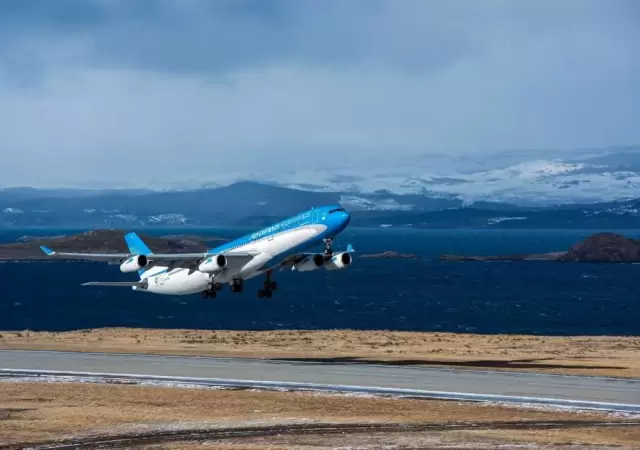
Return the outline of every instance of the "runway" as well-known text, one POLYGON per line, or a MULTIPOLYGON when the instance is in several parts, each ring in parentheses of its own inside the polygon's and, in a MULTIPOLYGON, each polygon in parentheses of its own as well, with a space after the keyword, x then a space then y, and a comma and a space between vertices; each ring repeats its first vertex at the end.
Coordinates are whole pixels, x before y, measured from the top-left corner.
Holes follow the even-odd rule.
POLYGON ((89 376, 131 378, 143 380, 176 381, 231 387, 351 392, 433 398, 520 403, 532 403, 640 413, 640 379, 622 379, 489 371, 360 364, 300 362, 276 360, 124 354, 41 351, 0 350, 0 374, 11 375, 89 376))

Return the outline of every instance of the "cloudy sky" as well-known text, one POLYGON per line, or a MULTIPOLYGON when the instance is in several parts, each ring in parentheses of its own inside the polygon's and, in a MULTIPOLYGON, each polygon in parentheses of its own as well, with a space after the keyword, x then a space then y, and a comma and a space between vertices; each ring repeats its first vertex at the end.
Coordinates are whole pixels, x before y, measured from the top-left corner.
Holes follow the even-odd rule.
POLYGON ((218 173, 285 170, 440 153, 483 156, 497 150, 586 148, 640 143, 640 2, 633 0, 438 1, 432 0, 267 0, 148 0, 26 0, 0 2, 0 185, 144 184, 197 177, 204 181, 218 173))

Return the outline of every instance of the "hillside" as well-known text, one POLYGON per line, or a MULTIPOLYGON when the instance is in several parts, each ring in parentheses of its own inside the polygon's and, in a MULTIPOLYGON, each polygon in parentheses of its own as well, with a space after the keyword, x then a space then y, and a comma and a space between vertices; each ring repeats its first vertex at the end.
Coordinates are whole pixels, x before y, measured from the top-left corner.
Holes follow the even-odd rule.
MULTIPOLYGON (((41 244, 62 252, 77 252, 124 253, 128 252, 124 239, 125 231, 121 230, 96 230, 78 234, 57 236, 45 238, 25 238, 20 242, 0 245, 0 260, 38 260, 48 258, 40 249, 41 244)), ((155 236, 141 235, 142 238, 154 252, 173 253, 184 252, 182 253, 203 252, 210 248, 209 244, 222 240, 218 238, 204 238, 196 236, 179 235, 159 237, 155 236)))

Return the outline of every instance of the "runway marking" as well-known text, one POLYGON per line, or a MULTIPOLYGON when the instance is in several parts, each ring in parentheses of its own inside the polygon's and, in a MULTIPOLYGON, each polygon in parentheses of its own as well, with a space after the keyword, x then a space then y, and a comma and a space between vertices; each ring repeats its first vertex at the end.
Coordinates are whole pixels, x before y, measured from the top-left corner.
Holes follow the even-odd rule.
POLYGON ((213 368, 226 369, 251 369, 255 366, 239 365, 235 365, 231 366, 227 365, 217 365, 195 364, 188 364, 168 363, 164 363, 152 362, 148 364, 160 366, 168 366, 191 367, 213 368))
POLYGON ((636 389, 632 388, 630 389, 599 386, 596 387, 592 386, 583 386, 575 384, 561 384, 539 383, 527 383, 527 385, 539 386, 560 387, 567 387, 573 389, 579 388, 580 389, 588 389, 594 391, 600 390, 623 391, 636 392, 640 392, 640 389, 636 389))
MULTIPOLYGON (((381 375, 380 373, 362 372, 336 371, 326 372, 329 374, 341 374, 348 375, 369 376, 374 376, 378 377, 381 375)), ((386 374, 384 374, 384 378, 395 378, 416 379, 416 377, 412 375, 387 374, 386 374)))

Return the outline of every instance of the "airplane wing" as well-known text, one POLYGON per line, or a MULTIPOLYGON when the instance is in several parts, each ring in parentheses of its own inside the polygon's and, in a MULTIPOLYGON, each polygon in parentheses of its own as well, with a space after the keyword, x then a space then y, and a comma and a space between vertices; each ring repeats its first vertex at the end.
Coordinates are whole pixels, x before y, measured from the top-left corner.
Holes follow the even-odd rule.
MULTIPOLYGON (((55 257, 62 259, 73 259, 89 261, 99 261, 113 263, 118 263, 122 260, 135 255, 131 253, 85 253, 63 252, 57 252, 45 246, 40 246, 41 250, 48 256, 55 257)), ((158 254, 154 253, 147 255, 150 261, 156 263, 169 263, 195 261, 211 256, 211 253, 204 252, 200 253, 187 253, 165 254, 158 254)), ((228 258, 241 258, 252 259, 258 252, 245 252, 231 251, 233 252, 222 252, 228 258)))

